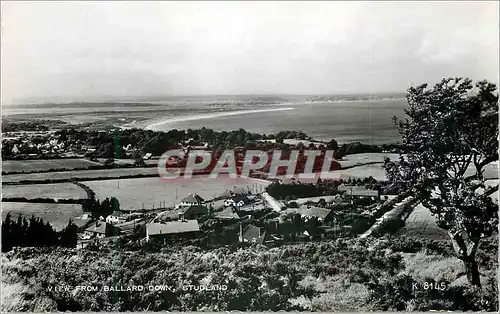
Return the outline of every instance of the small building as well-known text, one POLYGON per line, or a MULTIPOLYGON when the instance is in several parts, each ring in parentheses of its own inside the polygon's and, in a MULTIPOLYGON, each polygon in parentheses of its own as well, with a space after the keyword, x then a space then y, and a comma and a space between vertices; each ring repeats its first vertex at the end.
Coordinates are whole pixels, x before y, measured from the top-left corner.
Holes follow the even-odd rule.
POLYGON ((188 219, 186 220, 198 219, 209 214, 209 211, 207 207, 202 205, 191 205, 187 207, 179 214, 179 219, 188 219))
POLYGON ((148 160, 152 157, 152 153, 146 153, 143 158, 144 160, 148 160))
POLYGON ((240 219, 240 217, 236 212, 235 213, 231 207, 228 207, 221 211, 214 214, 214 218, 218 220, 224 221, 228 221, 240 219))
POLYGON ((295 210, 304 218, 315 218, 319 220, 317 221, 326 221, 331 219, 332 217, 331 213, 332 213, 331 209, 324 208, 313 206, 306 205, 302 205, 302 206, 295 210))
POLYGON ((279 184, 283 185, 287 185, 296 184, 298 183, 295 178, 283 178, 279 179, 279 184))
POLYGON ((244 195, 236 195, 228 199, 224 202, 224 206, 227 207, 235 207, 239 208, 246 205, 250 204, 250 200, 244 195))
POLYGON ((264 240, 265 236, 265 229, 256 226, 251 224, 247 225, 244 229, 240 223, 240 228, 239 241, 245 243, 255 243, 262 244, 264 240))
POLYGON ((343 185, 343 184, 338 187, 339 192, 340 191, 341 191, 345 192, 347 196, 358 198, 370 198, 375 199, 379 198, 379 192, 378 190, 366 189, 365 187, 361 186, 357 186, 343 185))
POLYGON ((112 225, 108 223, 100 221, 95 221, 95 222, 89 225, 84 231, 84 237, 88 239, 89 238, 103 238, 111 236, 115 236, 120 234, 120 230, 112 225))
POLYGON ((204 203, 204 199, 200 196, 197 194, 190 193, 188 196, 182 199, 179 205, 183 207, 195 205, 201 205, 204 203))
POLYGON ((255 202, 250 204, 242 206, 236 209, 240 212, 258 212, 266 210, 268 207, 262 202, 255 202))
POLYGON ((240 224, 240 230, 239 241, 243 243, 250 243, 264 245, 274 245, 278 243, 282 243, 284 239, 281 235, 275 234, 271 234, 271 232, 266 231, 265 228, 258 227, 254 225, 250 224, 244 228, 240 224))
POLYGON ((125 214, 121 212, 116 211, 106 217, 105 221, 110 224, 117 224, 126 222, 126 218, 125 214))
POLYGON ((219 197, 221 198, 225 198, 227 199, 232 197, 232 195, 231 191, 230 191, 226 189, 219 197))
POLYGON ((146 237, 147 241, 154 239, 171 239, 180 237, 191 238, 196 236, 200 231, 199 225, 197 220, 181 220, 179 221, 174 221, 162 223, 150 223, 146 225, 146 237))
POLYGON ((239 186, 241 187, 234 187, 232 191, 231 190, 232 195, 247 195, 252 193, 248 187, 243 187, 239 186))

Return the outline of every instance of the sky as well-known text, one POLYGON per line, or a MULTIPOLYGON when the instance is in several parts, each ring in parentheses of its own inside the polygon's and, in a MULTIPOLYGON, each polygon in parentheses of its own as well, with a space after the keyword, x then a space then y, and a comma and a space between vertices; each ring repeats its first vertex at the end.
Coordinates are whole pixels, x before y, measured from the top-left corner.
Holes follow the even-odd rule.
POLYGON ((382 92, 404 92, 409 86, 428 82, 433 83, 444 77, 466 76, 475 80, 486 79, 498 83, 499 55, 499 5, 497 1, 487 2, 205 2, 40 2, 8 2, 2 1, 1 65, 2 104, 10 104, 29 99, 66 99, 75 101, 103 97, 122 97, 243 94, 326 94, 382 92))

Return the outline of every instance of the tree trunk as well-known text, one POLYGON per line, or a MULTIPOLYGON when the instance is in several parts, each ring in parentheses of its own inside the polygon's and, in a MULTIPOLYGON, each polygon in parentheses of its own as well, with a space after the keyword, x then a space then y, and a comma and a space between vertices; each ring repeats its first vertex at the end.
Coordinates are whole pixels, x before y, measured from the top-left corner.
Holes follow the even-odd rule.
POLYGON ((471 285, 481 287, 479 269, 478 270, 478 265, 476 261, 472 259, 463 260, 465 267, 468 281, 471 285))
POLYGON ((466 270, 467 278, 469 283, 474 286, 481 287, 479 270, 478 265, 475 259, 476 251, 479 244, 479 239, 473 240, 464 237, 459 233, 453 234, 449 233, 452 240, 453 247, 459 259, 463 261, 466 270))

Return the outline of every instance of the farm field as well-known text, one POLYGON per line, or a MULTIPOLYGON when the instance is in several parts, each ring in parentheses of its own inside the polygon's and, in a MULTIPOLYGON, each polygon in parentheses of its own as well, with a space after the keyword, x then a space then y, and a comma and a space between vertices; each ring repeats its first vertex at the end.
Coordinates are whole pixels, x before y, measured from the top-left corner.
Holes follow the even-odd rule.
POLYGON ((378 181, 386 181, 387 179, 385 170, 382 166, 382 164, 369 164, 365 165, 361 165, 353 167, 348 169, 343 170, 331 171, 335 174, 338 174, 339 178, 343 179, 347 179, 351 178, 355 179, 360 178, 366 178, 371 176, 378 181))
POLYGON ((101 165, 100 163, 90 161, 86 159, 78 158, 73 159, 58 159, 36 160, 2 160, 2 171, 7 172, 19 172, 23 171, 25 172, 46 171, 52 169, 70 169, 86 167, 101 165))
MULTIPOLYGON (((342 170, 334 171, 334 173, 340 173, 344 176, 351 177, 361 177, 359 178, 367 177, 371 175, 378 180, 386 180, 385 171, 382 167, 383 162, 386 156, 393 161, 399 161, 399 154, 391 153, 363 153, 361 154, 356 154, 344 156, 343 160, 338 160, 342 167, 353 167, 351 168, 342 170)), ((498 162, 492 162, 484 167, 484 176, 488 179, 498 179, 498 162)), ((465 174, 467 176, 473 174, 475 170, 474 166, 470 164, 465 174)))
MULTIPOLYGON (((122 165, 134 165, 135 161, 135 159, 115 159, 114 162, 115 164, 122 165)), ((158 159, 150 159, 146 160, 143 160, 146 165, 157 165, 158 161, 158 159)), ((106 160, 105 158, 99 158, 97 159, 100 163, 104 164, 106 160)))
POLYGON ((165 202, 165 206, 171 207, 178 203, 190 193, 196 193, 205 199, 212 199, 220 195, 227 189, 232 189, 235 187, 247 187, 252 191, 263 191, 271 182, 255 179, 231 179, 227 177, 222 177, 215 179, 210 179, 206 176, 199 177, 171 182, 158 177, 108 180, 86 181, 85 184, 91 188, 96 194, 96 198, 101 199, 108 197, 115 197, 119 200, 121 209, 128 210, 134 210, 158 208, 161 203, 165 202))
POLYGON ((337 160, 343 168, 369 164, 370 163, 383 163, 386 157, 393 161, 399 161, 399 154, 395 153, 362 153, 349 155, 344 156, 341 160, 337 160))
POLYGON ((66 171, 46 173, 38 173, 20 174, 6 175, 2 176, 2 181, 7 183, 18 182, 25 180, 41 180, 52 179, 57 180, 64 179, 81 178, 90 179, 102 177, 115 177, 137 175, 154 175, 158 173, 156 167, 152 167, 148 168, 126 168, 110 169, 88 170, 66 171))
POLYGON ((75 224, 82 225, 87 221, 76 218, 82 215, 83 211, 81 205, 77 204, 57 204, 35 203, 9 202, 2 202, 2 219, 3 221, 10 211, 12 219, 16 219, 20 213, 28 219, 33 215, 36 217, 42 218, 44 222, 49 222, 55 230, 59 231, 65 227, 68 223, 69 219, 72 219, 75 224))
POLYGON ((86 199, 87 195, 84 189, 73 183, 59 183, 55 184, 43 184, 21 185, 6 185, 2 186, 2 198, 26 197, 27 199, 42 198, 65 199, 86 199))

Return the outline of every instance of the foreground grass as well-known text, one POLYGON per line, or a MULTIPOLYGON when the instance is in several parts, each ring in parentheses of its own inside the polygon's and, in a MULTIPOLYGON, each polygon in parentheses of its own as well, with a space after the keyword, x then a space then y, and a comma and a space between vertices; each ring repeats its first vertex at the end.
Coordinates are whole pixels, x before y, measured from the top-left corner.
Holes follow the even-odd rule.
POLYGON ((484 289, 480 290, 469 288, 466 282, 461 281, 464 275, 457 260, 449 255, 447 244, 425 244, 409 249, 404 240, 415 244, 415 240, 375 239, 351 239, 326 242, 292 245, 268 249, 264 247, 230 248, 226 247, 207 251, 194 247, 166 248, 159 252, 135 252, 106 248, 101 251, 80 251, 60 249, 23 249, 4 255, 2 286, 11 292, 2 296, 3 311, 128 311, 145 311, 175 310, 184 311, 269 310, 354 311, 389 310, 482 310, 493 311, 497 310, 496 265, 489 262, 482 265, 484 289), (85 285, 96 286, 169 285, 177 289, 171 291, 118 292, 114 291, 53 291, 52 286, 74 286, 85 285), (227 291, 182 291, 184 285, 226 285, 227 291), (444 283, 444 290, 424 289, 412 289, 416 285, 422 288, 426 282, 444 283))

